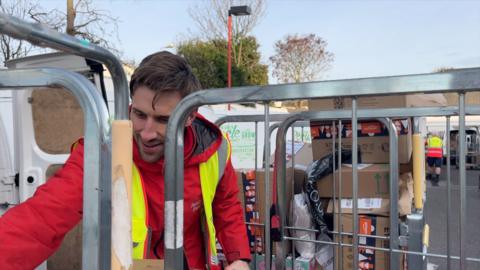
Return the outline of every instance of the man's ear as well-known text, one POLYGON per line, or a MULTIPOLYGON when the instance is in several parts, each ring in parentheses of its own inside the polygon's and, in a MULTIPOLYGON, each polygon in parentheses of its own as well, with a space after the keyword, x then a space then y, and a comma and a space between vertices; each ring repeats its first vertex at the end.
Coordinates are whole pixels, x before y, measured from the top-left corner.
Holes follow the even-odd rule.
POLYGON ((188 117, 186 121, 185 127, 186 125, 186 127, 192 125, 194 120, 195 120, 196 116, 196 111, 195 111, 191 113, 188 117))

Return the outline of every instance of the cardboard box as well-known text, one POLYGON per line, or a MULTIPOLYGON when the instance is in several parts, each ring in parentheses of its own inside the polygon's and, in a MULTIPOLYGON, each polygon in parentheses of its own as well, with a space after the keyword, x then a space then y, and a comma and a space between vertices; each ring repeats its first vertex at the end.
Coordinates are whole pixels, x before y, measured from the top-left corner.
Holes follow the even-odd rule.
MULTIPOLYGON (((412 94, 409 95, 374 96, 364 97, 357 98, 357 104, 358 108, 363 109, 367 108, 371 109, 384 108, 422 107, 428 107, 447 106, 447 100, 443 94, 412 94)), ((351 109, 351 98, 340 98, 320 99, 315 99, 309 100, 309 110, 312 111, 333 110, 338 109, 351 109)))
MULTIPOLYGON (((389 198, 389 164, 358 164, 358 198, 389 198)), ((342 190, 341 192, 342 198, 352 198, 353 194, 352 177, 352 167, 344 164, 341 169, 342 183, 342 190)), ((327 198, 333 198, 333 174, 331 174, 317 181, 317 188, 320 197, 327 198)), ((334 173, 336 180, 336 193, 339 194, 339 174, 338 170, 334 173)))
POLYGON ((311 144, 309 143, 304 143, 300 149, 295 155, 293 160, 291 158, 287 164, 287 167, 293 167, 292 165, 292 161, 296 162, 295 163, 295 166, 299 165, 307 167, 313 160, 313 149, 311 144))
MULTIPOLYGON (((359 198, 357 203, 358 207, 358 214, 371 214, 385 216, 389 216, 390 208, 390 200, 383 198, 359 198)), ((342 199, 341 206, 342 214, 352 214, 353 212, 352 207, 353 203, 353 199, 342 199)), ((340 203, 339 205, 339 200, 335 200, 331 199, 328 203, 327 209, 327 213, 339 213, 340 203), (335 203, 335 212, 334 209, 334 201, 335 203)))
MULTIPOLYGON (((389 180, 389 164, 358 164, 358 198, 381 198, 390 199, 389 189, 390 191, 389 180)), ((331 174, 317 181, 317 189, 320 197, 325 198, 329 198, 338 197, 339 193, 339 173, 338 170, 333 174, 331 174), (335 173, 336 185, 336 196, 333 196, 333 181, 334 175, 335 173)), ((341 169, 342 181, 342 190, 341 194, 342 198, 352 198, 353 194, 353 184, 352 169, 351 165, 344 164, 341 169)), ((404 185, 409 185, 413 191, 413 182, 411 173, 403 173, 399 175, 399 185, 401 188, 403 181, 408 183, 404 185)), ((407 186, 408 191, 410 196, 413 197, 413 194, 407 186)))
MULTIPOLYGON (((411 214, 413 201, 413 178, 411 173, 402 173, 399 179, 398 212, 399 216, 403 216, 411 214)), ((390 199, 386 198, 359 198, 357 203, 358 207, 358 214, 369 214, 385 216, 390 216, 390 199)), ((352 214, 353 199, 342 199, 342 214, 352 214)), ((330 199, 328 202, 327 213, 339 213, 339 199, 335 200, 335 212, 334 209, 334 200, 330 199)))
POLYGON ((414 198, 413 183, 413 177, 412 173, 402 173, 400 176, 399 187, 399 191, 398 212, 400 216, 403 216, 408 215, 412 213, 413 203, 414 198))
MULTIPOLYGON (((390 159, 389 140, 389 136, 387 128, 381 123, 377 121, 359 121, 357 133, 358 139, 358 145, 360 153, 359 160, 364 163, 388 163, 390 159)), ((312 122, 310 129, 312 139, 313 159, 316 160, 320 159, 332 152, 333 143, 332 136, 337 136, 335 144, 338 144, 338 137, 337 133, 338 127, 332 127, 331 122, 312 122)), ((397 128, 398 138, 398 161, 402 164, 410 162, 412 151, 412 137, 411 122, 409 118, 402 120, 395 120, 394 122, 397 128)), ((344 122, 343 127, 341 132, 342 136, 342 149, 351 149, 352 145, 352 131, 350 122, 344 122)))
POLYGON ((141 260, 133 260, 133 270, 163 270, 164 268, 164 260, 147 259, 143 259, 141 260))
MULTIPOLYGON (((480 105, 480 93, 478 92, 467 92, 465 96, 465 104, 468 105, 480 105)), ((447 106, 457 106, 458 104, 458 94, 456 93, 445 93, 444 95, 447 101, 447 106)))
MULTIPOLYGON (((360 248, 358 256, 359 266, 355 268, 353 265, 353 249, 350 247, 343 247, 343 257, 340 261, 338 255, 336 258, 336 269, 340 269, 340 263, 343 263, 343 270, 350 270, 365 269, 384 270, 389 269, 389 257, 387 253, 383 251, 378 251, 367 248, 360 248)), ((388 236, 390 231, 389 226, 389 218, 378 216, 371 216, 361 215, 359 218, 359 233, 361 234, 383 236, 388 236)), ((359 237, 359 245, 388 248, 388 240, 377 239, 369 237, 359 237)), ((340 227, 342 232, 347 232, 352 233, 353 229, 353 220, 352 215, 344 214, 341 218, 341 223, 340 227)), ((343 236, 340 242, 352 244, 352 236, 343 236)), ((334 238, 338 241, 338 235, 334 238)), ((337 246, 337 254, 340 254, 337 246)), ((335 231, 339 231, 337 227, 335 231)))
MULTIPOLYGON (((302 166, 307 167, 313 160, 313 151, 311 143, 299 142, 294 142, 294 158, 292 158, 291 149, 292 147, 291 142, 286 142, 286 156, 285 158, 287 167, 292 167, 292 160, 296 166, 302 166)), ((275 153, 270 156, 271 165, 273 166, 275 159, 275 153)))

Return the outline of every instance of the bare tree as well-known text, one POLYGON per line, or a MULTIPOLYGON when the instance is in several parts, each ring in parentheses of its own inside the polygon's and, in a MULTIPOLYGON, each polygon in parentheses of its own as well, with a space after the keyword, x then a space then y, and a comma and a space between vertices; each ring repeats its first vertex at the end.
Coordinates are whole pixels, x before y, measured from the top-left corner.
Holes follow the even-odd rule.
POLYGON ((451 71, 455 69, 455 68, 447 66, 439 66, 441 67, 434 68, 433 72, 436 73, 441 73, 451 71))
POLYGON ((112 40, 119 41, 118 34, 118 25, 119 19, 111 15, 109 11, 100 9, 94 6, 93 0, 67 0, 67 8, 66 12, 61 10, 55 9, 48 12, 38 12, 32 16, 32 20, 46 24, 59 31, 64 31, 71 35, 88 40, 93 43, 101 46, 113 52, 119 56, 122 52, 113 45, 112 40), (113 30, 109 27, 113 27, 113 30))
POLYGON ((208 0, 189 8, 188 12, 198 27, 200 32, 200 38, 208 40, 215 40, 219 39, 226 40, 228 33, 228 11, 231 6, 244 5, 248 5, 251 9, 252 13, 247 16, 239 16, 232 19, 232 34, 233 56, 234 61, 237 65, 241 65, 241 57, 242 39, 249 35, 255 26, 259 23, 265 12, 266 6, 266 0, 208 0))
POLYGON ((324 72, 330 68, 330 65, 334 58, 334 54, 326 50, 327 42, 322 38, 312 34, 302 36, 296 35, 289 35, 282 40, 276 42, 275 47, 275 55, 269 58, 273 66, 273 71, 272 75, 278 79, 282 83, 295 83, 312 81, 321 78, 324 72))
MULTIPOLYGON (((122 52, 113 45, 112 40, 119 41, 118 34, 118 18, 111 16, 109 11, 95 8, 92 0, 77 0, 73 5, 73 9, 69 12, 72 24, 67 28, 67 12, 57 9, 46 11, 34 0, 0 0, 0 8, 2 12, 9 14, 24 20, 36 22, 44 24, 58 31, 64 31, 74 36, 88 40, 94 44, 100 45, 120 56, 122 52)), ((25 56, 29 54, 35 47, 26 42, 17 40, 4 35, 0 35, 0 47, 2 50, 3 61, 25 56)))
MULTIPOLYGON (((3 61, 8 61, 8 60, 25 56, 31 51, 33 47, 30 43, 16 39, 6 35, 0 35, 0 42, 1 56, 3 61)), ((26 19, 30 18, 30 14, 38 9, 38 5, 29 1, 25 0, 20 0, 8 2, 4 0, 0 2, 0 9, 2 13, 8 14, 22 19, 26 19)))

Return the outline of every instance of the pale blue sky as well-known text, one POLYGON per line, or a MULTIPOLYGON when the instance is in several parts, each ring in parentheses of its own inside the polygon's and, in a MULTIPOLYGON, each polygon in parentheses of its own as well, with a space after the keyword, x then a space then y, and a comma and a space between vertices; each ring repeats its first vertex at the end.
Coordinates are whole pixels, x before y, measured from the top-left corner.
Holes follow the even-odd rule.
MULTIPOLYGON (((480 1, 324 1, 306 1, 268 0, 265 15, 253 32, 261 46, 262 61, 268 65, 268 59, 274 52, 274 43, 288 34, 304 34, 315 33, 328 41, 327 49, 335 54, 335 60, 324 78, 331 79, 393 75, 430 72, 439 67, 467 67, 480 66, 480 1)), ((119 31, 121 46, 125 57, 139 61, 146 55, 185 38, 198 30, 186 10, 198 1, 167 0, 133 1, 94 0, 95 5, 104 9, 110 9, 112 15, 120 18, 119 31)), ((46 8, 56 6, 62 8, 66 5, 64 0, 45 0, 40 3, 46 8)))

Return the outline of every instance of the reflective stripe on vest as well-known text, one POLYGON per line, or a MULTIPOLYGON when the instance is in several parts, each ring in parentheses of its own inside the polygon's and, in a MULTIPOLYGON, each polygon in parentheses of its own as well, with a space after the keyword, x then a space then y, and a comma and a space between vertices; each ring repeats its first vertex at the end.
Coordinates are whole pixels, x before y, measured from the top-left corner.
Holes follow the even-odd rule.
POLYGON ((443 155, 442 151, 443 143, 443 141, 438 137, 435 136, 428 138, 427 145, 427 157, 442 157, 443 155))
POLYGON ((216 234, 213 219, 213 215, 212 206, 215 195, 217 185, 223 175, 223 174, 227 160, 230 155, 230 147, 227 139, 224 134, 223 137, 222 142, 219 148, 207 161, 200 164, 199 169, 201 184, 204 211, 208 234, 208 242, 207 253, 208 259, 207 264, 211 266, 219 264, 216 247, 216 234))
MULTIPOLYGON (((212 205, 215 194, 216 188, 224 172, 227 161, 230 156, 230 145, 224 134, 218 150, 205 162, 199 163, 199 170, 204 210, 209 237, 207 250, 210 258, 207 263, 210 266, 218 264, 217 251, 215 246, 216 238, 215 230, 213 222, 213 218, 212 205)), ((133 250, 133 259, 140 259, 145 258, 149 248, 146 246, 148 242, 148 229, 147 225, 148 211, 143 186, 143 182, 140 173, 134 164, 132 182, 132 230, 133 250)))

